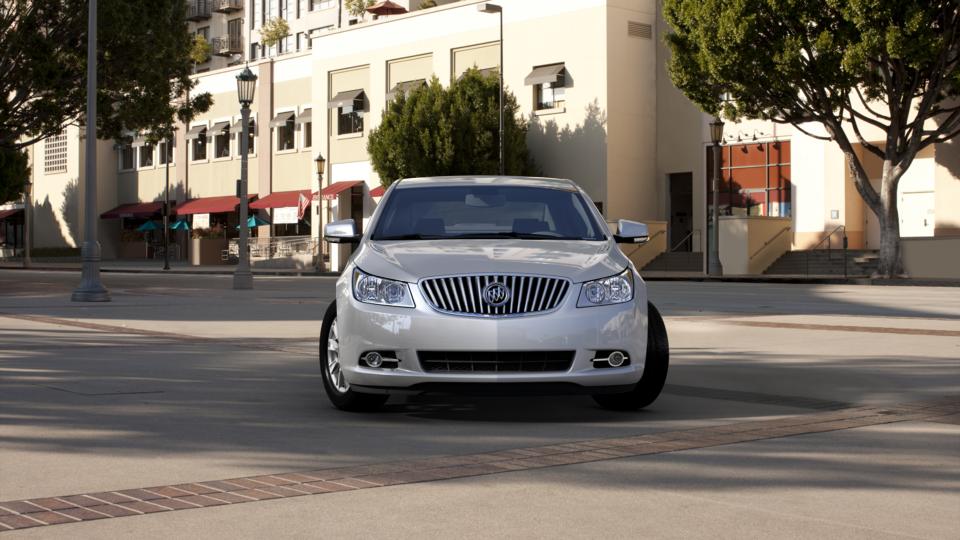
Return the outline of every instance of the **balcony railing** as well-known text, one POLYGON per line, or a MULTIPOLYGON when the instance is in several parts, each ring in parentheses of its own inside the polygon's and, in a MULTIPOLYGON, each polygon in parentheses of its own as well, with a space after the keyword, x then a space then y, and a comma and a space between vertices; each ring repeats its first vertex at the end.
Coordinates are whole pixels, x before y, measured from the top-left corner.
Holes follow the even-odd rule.
POLYGON ((240 35, 229 35, 213 38, 211 43, 213 52, 214 55, 223 56, 229 56, 242 53, 242 40, 240 35))
POLYGON ((243 8, 243 0, 212 0, 213 6, 213 11, 224 13, 229 13, 242 10, 243 8))
POLYGON ((211 18, 211 0, 190 0, 188 4, 187 15, 187 19, 191 21, 202 21, 211 18))

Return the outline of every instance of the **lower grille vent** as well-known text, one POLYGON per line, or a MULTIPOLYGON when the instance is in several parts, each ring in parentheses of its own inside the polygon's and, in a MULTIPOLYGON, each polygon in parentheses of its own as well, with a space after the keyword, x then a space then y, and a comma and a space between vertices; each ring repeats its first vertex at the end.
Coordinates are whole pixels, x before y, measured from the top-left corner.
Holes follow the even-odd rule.
POLYGON ((417 351, 422 369, 427 372, 470 373, 532 372, 564 372, 569 370, 573 363, 575 351, 417 351))

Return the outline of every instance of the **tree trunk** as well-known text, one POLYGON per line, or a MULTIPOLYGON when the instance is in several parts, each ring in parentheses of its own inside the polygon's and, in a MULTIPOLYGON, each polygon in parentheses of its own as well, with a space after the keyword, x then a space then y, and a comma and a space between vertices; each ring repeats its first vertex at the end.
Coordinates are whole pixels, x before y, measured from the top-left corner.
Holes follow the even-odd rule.
POLYGON ((878 273, 879 277, 890 278, 901 276, 903 271, 901 252, 898 203, 897 199, 899 178, 894 176, 892 163, 888 160, 884 162, 880 193, 880 207, 874 209, 879 221, 881 236, 878 273))

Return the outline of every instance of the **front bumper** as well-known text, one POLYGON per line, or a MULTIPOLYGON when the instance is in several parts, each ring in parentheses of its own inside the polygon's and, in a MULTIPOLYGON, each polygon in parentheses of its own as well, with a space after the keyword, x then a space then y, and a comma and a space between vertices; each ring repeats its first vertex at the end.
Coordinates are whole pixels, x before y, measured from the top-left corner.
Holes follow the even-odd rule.
POLYGON ((574 283, 560 307, 551 313, 515 318, 480 318, 442 314, 431 308, 416 286, 410 286, 416 308, 397 308, 360 303, 353 298, 348 280, 339 280, 337 288, 338 322, 341 364, 347 381, 356 391, 376 392, 405 390, 412 391, 472 391, 506 387, 556 389, 547 393, 557 393, 564 388, 572 392, 622 391, 640 380, 643 372, 647 335, 647 301, 645 287, 636 275, 635 299, 630 303, 608 306, 576 308, 581 286, 574 283), (570 370, 559 372, 501 372, 497 373, 447 372, 427 372, 422 369, 417 354, 417 350, 448 351, 576 351, 570 370), (360 364, 360 356, 369 351, 393 351, 399 363, 395 369, 370 368, 360 364), (596 368, 592 362, 597 351, 618 350, 627 352, 630 364, 619 368, 596 368))

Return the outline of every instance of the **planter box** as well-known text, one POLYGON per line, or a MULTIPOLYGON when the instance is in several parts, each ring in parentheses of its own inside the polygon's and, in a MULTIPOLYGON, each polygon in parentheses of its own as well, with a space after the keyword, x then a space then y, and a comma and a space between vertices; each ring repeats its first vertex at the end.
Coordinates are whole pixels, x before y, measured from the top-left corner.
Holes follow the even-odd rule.
POLYGON ((190 263, 195 266, 206 265, 217 265, 224 264, 222 257, 223 250, 227 249, 227 239, 223 238, 215 238, 213 239, 191 239, 190 248, 190 263))
POLYGON ((142 241, 128 242, 119 242, 119 246, 117 254, 117 259, 137 259, 141 260, 147 258, 147 247, 145 242, 141 240, 142 241))

